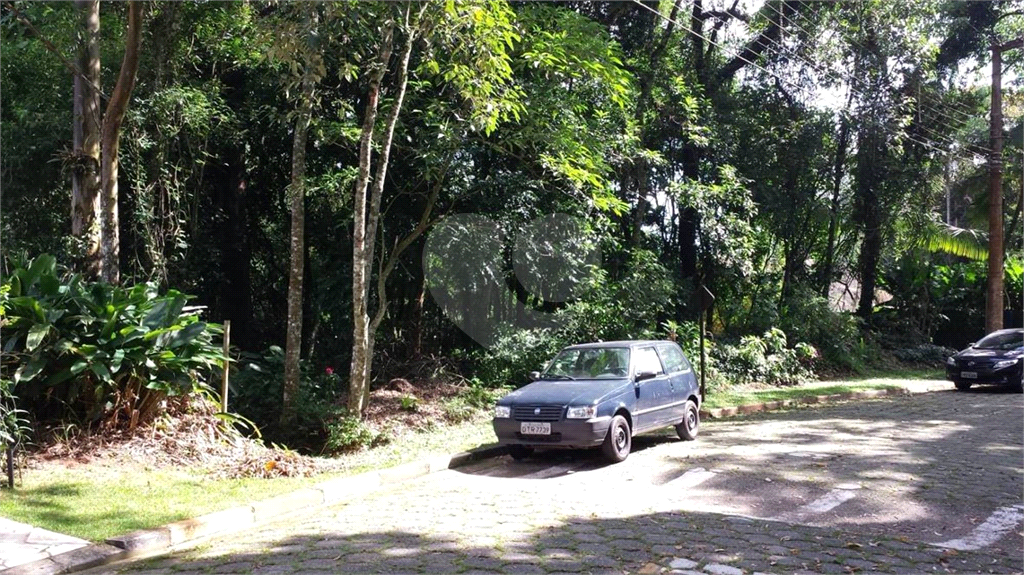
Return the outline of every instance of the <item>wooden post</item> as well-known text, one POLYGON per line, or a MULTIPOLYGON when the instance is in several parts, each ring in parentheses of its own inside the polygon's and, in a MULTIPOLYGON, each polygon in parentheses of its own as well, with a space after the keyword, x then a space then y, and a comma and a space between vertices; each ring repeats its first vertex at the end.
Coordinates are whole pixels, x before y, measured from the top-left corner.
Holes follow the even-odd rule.
POLYGON ((222 412, 227 413, 228 409, 228 394, 229 382, 230 360, 229 352, 230 342, 230 320, 225 320, 223 326, 223 343, 224 363, 223 370, 221 402, 222 412))
POLYGON ((15 486, 14 467, 15 450, 17 446, 17 442, 8 446, 6 450, 7 459, 6 464, 6 468, 9 488, 13 490, 15 486))
POLYGON ((705 402, 706 368, 705 335, 705 318, 706 312, 702 309, 699 316, 699 336, 700 358, 700 394, 701 404, 705 402))

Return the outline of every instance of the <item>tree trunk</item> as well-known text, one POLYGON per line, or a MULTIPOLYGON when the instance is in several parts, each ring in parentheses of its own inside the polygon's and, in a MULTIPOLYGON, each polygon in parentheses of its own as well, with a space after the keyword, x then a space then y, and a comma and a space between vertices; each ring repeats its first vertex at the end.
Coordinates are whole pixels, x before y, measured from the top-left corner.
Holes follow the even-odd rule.
POLYGON ((829 215, 827 243, 824 262, 820 279, 820 286, 819 293, 827 299, 833 278, 833 272, 838 222, 838 214, 841 196, 841 186, 846 158, 849 136, 849 120, 844 116, 841 122, 833 170, 833 187, 829 215))
POLYGON ((125 51, 118 79, 103 116, 102 129, 101 193, 100 198, 102 214, 101 222, 102 236, 100 251, 101 255, 102 277, 107 282, 118 283, 120 279, 118 201, 118 157, 121 127, 135 83, 139 62, 139 51, 141 43, 142 17, 143 5, 138 1, 130 1, 128 7, 128 21, 125 51))
POLYGON ((878 266, 882 245, 882 217, 877 188, 884 179, 879 161, 883 154, 880 148, 879 136, 874 132, 877 128, 869 126, 862 129, 857 148, 858 178, 857 186, 858 194, 858 214, 863 233, 863 237, 859 256, 860 292, 857 314, 869 325, 873 309, 878 266))
POLYGON ((369 264, 366 248, 366 225, 367 197, 372 159, 372 143, 376 120, 380 88, 391 56, 393 37, 393 24, 385 28, 382 48, 377 69, 371 78, 365 109, 360 143, 359 170, 354 192, 353 237, 353 339, 348 406, 350 414, 359 417, 365 405, 364 388, 368 382, 365 377, 367 366, 370 362, 368 344, 368 277, 369 264))
MULTIPOLYGON (((303 75, 300 99, 293 140, 291 175, 289 194, 291 210, 290 255, 287 326, 286 331, 285 374, 283 389, 281 422, 284 426, 294 419, 301 375, 300 365, 302 341, 305 237, 304 239, 304 209, 307 136, 312 114, 312 105, 315 83, 310 70, 303 75)), ((316 10, 311 10, 314 18, 316 10)))
MULTIPOLYGON (((387 120, 380 148, 367 217, 365 256, 365 278, 370 279, 372 271, 383 190, 387 172, 394 131, 401 111, 408 80, 408 67, 414 40, 414 30, 409 25, 409 12, 411 8, 407 6, 406 21, 407 37, 396 74, 397 89, 392 109, 387 120)), ((387 312, 386 280, 397 260, 398 254, 417 237, 418 234, 402 244, 401 249, 396 249, 386 271, 382 266, 378 279, 378 308, 366 331, 366 360, 360 384, 363 394, 362 409, 367 405, 369 392, 376 332, 387 312)), ((424 225, 416 228, 421 233, 428 227, 424 225)), ((369 300, 369 286, 364 296, 365 300, 369 300)))
MULTIPOLYGON (((351 414, 360 416, 368 401, 375 337, 375 333, 386 312, 387 303, 384 290, 387 275, 382 268, 378 288, 381 301, 372 322, 368 315, 369 285, 373 263, 382 194, 387 172, 394 131, 401 111, 408 80, 408 67, 415 38, 415 27, 410 25, 411 6, 407 5, 405 19, 406 38, 395 75, 395 94, 393 107, 387 119, 379 146, 380 150, 368 206, 364 206, 367 200, 364 185, 362 195, 357 184, 357 189, 354 227, 353 290, 354 335, 348 406, 351 414)), ((393 31, 389 30, 384 54, 382 54, 383 69, 378 76, 380 81, 390 56, 393 31)), ((363 176, 363 155, 361 150, 360 159, 360 180, 363 176)), ((367 153, 366 177, 368 174, 370 157, 367 153)), ((373 120, 376 116, 376 97, 375 93, 373 120)), ((364 142, 368 123, 364 121, 364 142)), ((380 84, 378 80, 375 88, 379 92, 380 84)), ((372 135, 373 127, 371 123, 369 127, 372 135)), ((423 4, 419 13, 427 6, 423 4)))
POLYGON ((99 29, 100 25, 98 0, 76 0, 75 4, 79 20, 77 32, 77 66, 81 73, 74 76, 73 139, 74 167, 72 171, 72 234, 84 242, 85 252, 81 270, 86 277, 96 280, 100 275, 101 218, 100 197, 100 138, 101 134, 100 115, 100 94, 95 87, 100 85, 99 29))

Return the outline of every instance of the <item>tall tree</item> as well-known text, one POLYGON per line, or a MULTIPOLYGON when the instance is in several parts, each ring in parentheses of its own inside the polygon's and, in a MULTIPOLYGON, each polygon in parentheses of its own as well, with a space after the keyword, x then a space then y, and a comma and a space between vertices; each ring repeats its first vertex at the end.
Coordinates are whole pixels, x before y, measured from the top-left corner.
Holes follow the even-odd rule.
POLYGON ((368 313, 369 285, 380 212, 380 206, 391 149, 392 139, 408 83, 408 68, 418 22, 426 5, 419 8, 415 18, 412 17, 412 5, 406 4, 403 23, 391 21, 386 26, 378 63, 371 77, 360 140, 359 173, 354 192, 353 239, 353 277, 352 282, 354 330, 348 406, 351 413, 361 415, 368 398, 374 342, 368 313), (372 146, 377 124, 378 105, 383 79, 390 63, 396 26, 406 35, 398 57, 398 67, 395 73, 394 101, 379 140, 379 150, 372 190, 368 191, 372 166, 372 146))
MULTIPOLYGON (((518 37, 511 26, 514 15, 504 1, 496 0, 474 5, 415 3, 402 4, 402 14, 388 19, 377 60, 372 68, 360 135, 359 169, 353 199, 353 277, 352 276, 353 331, 348 411, 358 417, 367 405, 376 333, 388 306, 383 296, 385 279, 394 266, 394 257, 382 256, 377 293, 382 295, 373 319, 370 317, 370 286, 381 217, 381 204, 388 172, 393 136, 401 113, 411 71, 410 62, 414 46, 420 38, 427 47, 418 71, 425 76, 437 75, 453 88, 469 109, 465 111, 474 129, 486 134, 494 130, 500 119, 507 118, 515 104, 504 96, 512 74, 508 52, 518 37), (396 60, 388 94, 390 96, 390 108, 382 126, 378 124, 378 110, 385 75, 389 70, 393 52, 396 60), (395 36, 403 38, 399 49, 394 52, 395 36)), ((428 220, 421 218, 410 239, 396 240, 391 256, 404 250, 427 227, 432 201, 427 202, 424 211, 428 220)))
POLYGON ((100 227, 100 157, 101 153, 100 136, 100 66, 99 43, 100 21, 98 0, 76 0, 75 5, 78 18, 76 30, 78 74, 73 77, 74 88, 73 145, 74 162, 72 172, 72 234, 83 241, 85 248, 83 270, 88 277, 97 278, 100 274, 101 263, 100 258, 101 232, 100 227))
POLYGON ((281 417, 282 426, 288 424, 295 416, 301 377, 300 363, 302 347, 306 240, 305 227, 305 213, 308 133, 312 121, 317 85, 325 74, 323 54, 319 42, 319 3, 300 3, 293 5, 298 21, 284 19, 274 33, 282 42, 271 55, 286 63, 290 71, 286 84, 288 93, 294 93, 295 106, 291 161, 291 176, 287 194, 290 213, 289 254, 285 363, 281 417))
POLYGON ((111 283, 118 283, 120 279, 120 243, 118 201, 118 181, 121 129, 136 80, 141 42, 143 10, 143 2, 133 0, 128 3, 128 18, 124 54, 118 78, 103 116, 101 135, 101 189, 100 196, 101 218, 101 239, 100 252, 102 265, 101 274, 103 279, 111 283))

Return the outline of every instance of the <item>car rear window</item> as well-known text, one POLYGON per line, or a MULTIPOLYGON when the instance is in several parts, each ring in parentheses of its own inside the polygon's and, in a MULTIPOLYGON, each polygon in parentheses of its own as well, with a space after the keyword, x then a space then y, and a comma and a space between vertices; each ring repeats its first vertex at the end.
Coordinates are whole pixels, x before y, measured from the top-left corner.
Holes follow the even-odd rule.
POLYGON ((691 370, 689 363, 677 345, 669 344, 662 344, 658 346, 658 351, 668 373, 675 373, 691 370))

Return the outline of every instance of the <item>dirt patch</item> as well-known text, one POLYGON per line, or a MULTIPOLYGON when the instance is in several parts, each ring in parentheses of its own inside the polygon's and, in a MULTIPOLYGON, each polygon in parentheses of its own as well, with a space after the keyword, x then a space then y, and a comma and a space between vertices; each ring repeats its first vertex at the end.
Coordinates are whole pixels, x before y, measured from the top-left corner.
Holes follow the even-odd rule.
POLYGON ((466 388, 443 382, 420 382, 416 386, 403 379, 394 379, 384 387, 371 392, 369 404, 364 413, 364 420, 376 429, 397 431, 403 428, 415 430, 427 429, 449 421, 449 414, 445 407, 446 403, 458 397, 466 388))
MULTIPOLYGON (((291 450, 268 446, 258 439, 244 436, 217 416, 218 406, 196 398, 177 407, 174 415, 168 414, 132 431, 116 429, 53 439, 25 456, 23 464, 26 468, 39 470, 55 464, 70 467, 85 465, 127 469, 141 466, 151 468, 185 468, 202 472, 216 478, 306 476, 345 469, 346 463, 338 459, 301 455, 291 450)), ((415 386, 404 380, 392 380, 389 385, 371 392, 369 406, 364 414, 365 423, 393 439, 431 429, 452 420, 445 404, 464 391, 463 387, 445 383, 422 383, 415 386)))

